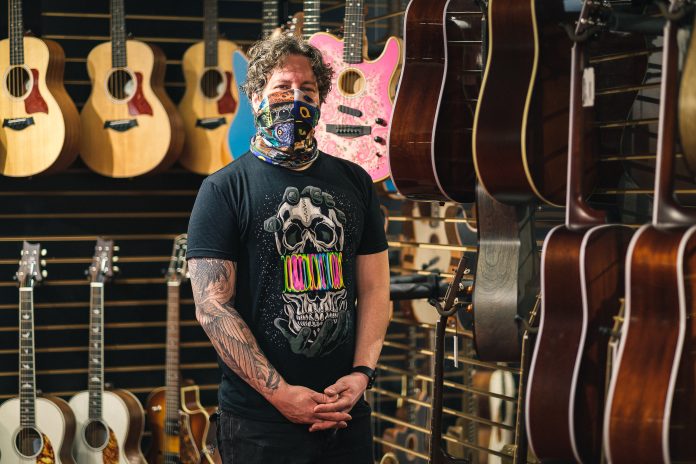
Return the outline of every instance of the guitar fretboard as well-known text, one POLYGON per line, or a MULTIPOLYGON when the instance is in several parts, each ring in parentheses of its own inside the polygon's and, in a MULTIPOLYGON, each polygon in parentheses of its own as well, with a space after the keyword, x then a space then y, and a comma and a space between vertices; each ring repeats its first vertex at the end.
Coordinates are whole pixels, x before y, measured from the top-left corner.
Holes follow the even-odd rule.
MULTIPOLYGON (((166 424, 178 424, 180 397, 179 351, 179 298, 180 282, 169 281, 168 286, 167 315, 167 337, 166 360, 166 390, 165 394, 166 410, 166 424)), ((166 433, 171 434, 179 433, 178 431, 170 430, 166 433)), ((167 429, 172 427, 164 427, 167 429)))
POLYGON ((205 0, 204 7, 204 29, 205 63, 205 67, 216 67, 218 63, 218 13, 217 0, 205 0))
POLYGON ((91 293, 90 304, 89 358, 88 377, 89 405, 89 418, 96 420, 101 419, 102 415, 103 379, 103 327, 104 292, 103 283, 97 282, 92 282, 90 289, 91 293))
POLYGON ((124 0, 111 0, 111 32, 112 54, 112 67, 117 68, 127 67, 126 40, 125 15, 124 8, 124 0))
POLYGON ((320 31, 320 9, 319 0, 305 0, 303 8, 304 14, 303 37, 306 41, 312 35, 320 31))
POLYGON ((14 66, 24 64, 23 34, 23 26, 22 7, 21 0, 10 0, 9 6, 9 28, 10 50, 10 65, 14 66))
POLYGON ((343 62, 353 64, 362 62, 363 38, 365 28, 364 21, 363 8, 364 0, 348 0, 345 10, 344 29, 343 62))
POLYGON ((34 336, 33 309, 33 289, 30 287, 20 287, 19 307, 20 309, 19 331, 20 339, 19 346, 20 354, 19 358, 20 364, 19 374, 20 380, 19 385, 20 409, 20 426, 26 427, 35 425, 35 406, 36 398, 35 379, 34 336))
POLYGON ((265 38, 269 37, 277 26, 279 22, 278 5, 277 0, 263 0, 263 14, 262 37, 265 38))

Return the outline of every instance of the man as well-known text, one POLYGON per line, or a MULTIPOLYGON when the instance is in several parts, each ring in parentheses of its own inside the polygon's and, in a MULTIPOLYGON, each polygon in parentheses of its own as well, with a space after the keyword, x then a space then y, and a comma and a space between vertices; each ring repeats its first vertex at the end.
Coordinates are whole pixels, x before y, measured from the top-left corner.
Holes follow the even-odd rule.
POLYGON ((377 196, 369 175, 355 164, 319 152, 313 136, 321 105, 330 89, 332 73, 316 48, 292 36, 262 41, 251 48, 247 82, 243 86, 255 109, 257 132, 250 144, 250 151, 204 181, 199 191, 188 228, 188 260, 198 319, 216 349, 223 374, 219 392, 221 416, 218 427, 218 442, 224 463, 333 463, 368 464, 373 462, 370 410, 362 396, 374 373, 388 323, 388 272, 387 245, 377 196))

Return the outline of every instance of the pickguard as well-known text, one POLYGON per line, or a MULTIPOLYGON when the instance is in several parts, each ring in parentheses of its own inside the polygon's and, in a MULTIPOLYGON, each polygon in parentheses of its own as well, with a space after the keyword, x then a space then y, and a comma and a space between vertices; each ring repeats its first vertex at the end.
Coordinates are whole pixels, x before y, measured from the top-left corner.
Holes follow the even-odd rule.
POLYGON ((148 115, 152 116, 153 112, 152 108, 145 98, 143 91, 143 76, 141 72, 134 72, 137 82, 136 92, 128 102, 129 114, 134 116, 141 115, 148 115))
POLYGON ((231 91, 231 82, 233 77, 231 72, 227 71, 225 74, 226 78, 226 82, 225 91, 221 98, 217 101, 218 109, 219 114, 225 114, 234 113, 237 107, 237 103, 234 98, 231 91))
POLYGON ((44 434, 42 434, 44 446, 40 454, 36 458, 36 464, 55 464, 55 453, 52 445, 48 437, 44 434))
POLYGON ((109 439, 106 447, 102 451, 102 460, 103 464, 119 464, 119 452, 120 454, 118 443, 115 434, 111 428, 109 428, 109 439))
POLYGON ((180 414, 180 431, 179 435, 180 439, 180 458, 181 464, 199 464, 200 460, 200 456, 191 431, 189 418, 187 414, 180 414))
POLYGON ((48 105, 41 95, 39 88, 39 73, 37 69, 31 69, 33 80, 33 85, 30 93, 24 101, 26 114, 43 113, 48 114, 48 105))

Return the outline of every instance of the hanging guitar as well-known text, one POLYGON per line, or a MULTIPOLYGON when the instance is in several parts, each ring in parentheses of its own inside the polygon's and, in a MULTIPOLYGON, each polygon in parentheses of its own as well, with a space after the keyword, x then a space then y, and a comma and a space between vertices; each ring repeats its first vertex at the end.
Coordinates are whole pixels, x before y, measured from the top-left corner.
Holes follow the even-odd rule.
POLYGON ((671 0, 663 37, 661 85, 653 214, 652 223, 642 226, 635 234, 630 244, 626 261, 626 280, 625 321, 607 397, 604 419, 604 443, 608 461, 617 464, 632 463, 696 462, 696 403, 693 399, 696 358, 694 343, 696 332, 693 315, 696 293, 692 277, 696 269, 696 213, 678 203, 674 192, 675 152, 677 144, 677 108, 679 81, 677 33, 686 12, 683 1, 671 0))
POLYGON ((240 94, 230 58, 240 49, 233 41, 219 39, 217 0, 204 0, 204 41, 193 45, 184 53, 182 66, 187 88, 178 106, 183 120, 186 137, 183 150, 179 162, 187 169, 198 174, 208 175, 220 169, 231 161, 227 137, 230 122, 236 117, 240 94))
POLYGON ((88 390, 77 393, 70 399, 69 404, 75 414, 78 434, 73 451, 79 464, 145 464, 145 459, 140 449, 140 445, 144 426, 144 411, 138 399, 131 393, 125 390, 115 389, 104 392, 104 286, 119 269, 112 264, 119 258, 113 254, 118 250, 111 240, 98 239, 93 259, 88 271, 90 279, 90 309, 88 364, 88 390))
POLYGON ((389 161, 394 184, 405 197, 418 200, 472 202, 474 198, 475 174, 471 152, 473 117, 481 79, 482 50, 481 43, 482 15, 478 0, 412 0, 407 7, 404 23, 405 57, 389 133, 389 161))
POLYGON ((380 57, 372 61, 367 60, 364 40, 365 30, 363 6, 365 0, 351 0, 346 3, 344 25, 344 35, 342 40, 330 34, 321 32, 315 34, 307 41, 322 52, 324 62, 333 68, 336 74, 332 80, 332 89, 321 108, 322 114, 315 133, 319 149, 331 155, 355 162, 365 169, 376 183, 389 177, 389 152, 387 148, 388 128, 391 120, 393 96, 401 63, 401 41, 393 36, 389 38, 380 57))
POLYGON ((184 133, 181 117, 164 89, 165 57, 160 48, 135 40, 126 40, 124 0, 111 0, 111 41, 99 45, 92 49, 87 58, 88 73, 92 84, 92 91, 82 110, 81 117, 82 135, 80 147, 80 155, 89 168, 102 175, 117 178, 132 177, 162 171, 175 162, 183 149, 184 133))
POLYGON ((67 402, 57 397, 45 396, 37 397, 35 362, 34 323, 34 287, 46 277, 46 271, 42 269, 44 252, 38 243, 32 244, 24 241, 19 266, 16 276, 19 287, 19 367, 19 396, 4 402, 0 407, 0 458, 4 462, 13 463, 30 462, 54 464, 75 464, 72 454, 72 448, 75 435, 75 417, 67 402))
POLYGON ((9 38, 0 41, 0 74, 2 78, 2 90, 0 94, 0 174, 15 177, 25 177, 58 171, 70 165, 77 158, 79 138, 79 116, 75 105, 64 88, 63 79, 65 60, 64 51, 57 42, 23 35, 22 0, 9 0, 8 6, 9 38))
POLYGON ((148 464, 168 464, 172 463, 191 464, 199 464, 202 458, 213 464, 210 453, 202 453, 206 445, 206 438, 209 426, 209 415, 200 403, 199 387, 195 385, 181 386, 179 367, 179 338, 180 286, 187 278, 187 263, 185 258, 187 242, 186 234, 176 236, 167 274, 167 328, 166 361, 166 385, 151 392, 146 401, 147 420, 152 434, 152 443, 147 456, 148 464))

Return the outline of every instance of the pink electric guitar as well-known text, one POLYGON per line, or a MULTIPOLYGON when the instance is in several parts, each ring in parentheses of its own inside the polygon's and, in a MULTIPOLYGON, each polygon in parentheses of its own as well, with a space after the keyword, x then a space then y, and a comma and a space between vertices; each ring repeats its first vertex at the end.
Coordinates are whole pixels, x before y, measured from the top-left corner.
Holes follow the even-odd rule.
POLYGON ((396 85, 401 63, 401 41, 394 37, 389 38, 382 54, 374 61, 367 61, 363 39, 365 30, 363 8, 364 0, 352 0, 346 3, 343 41, 330 34, 319 32, 310 37, 309 42, 321 50, 325 61, 336 73, 332 83, 332 89, 321 109, 322 114, 316 132, 319 148, 326 153, 355 162, 364 168, 375 182, 386 179, 390 175, 387 145, 388 133, 396 85))

